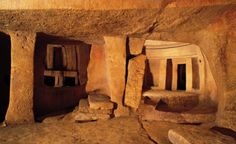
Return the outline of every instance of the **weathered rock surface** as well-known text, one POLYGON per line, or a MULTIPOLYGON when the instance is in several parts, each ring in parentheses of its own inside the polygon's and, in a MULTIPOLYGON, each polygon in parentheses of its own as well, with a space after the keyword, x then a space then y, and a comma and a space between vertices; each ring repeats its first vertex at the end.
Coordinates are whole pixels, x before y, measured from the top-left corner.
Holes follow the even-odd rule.
POLYGON ((33 78, 34 64, 34 51, 36 38, 36 34, 35 33, 23 32, 12 32, 10 33, 11 39, 11 47, 12 45, 11 54, 11 72, 10 101, 9 106, 6 117, 7 123, 17 123, 34 122, 33 107, 33 92, 34 82, 33 78))
POLYGON ((169 130, 168 135, 170 141, 174 144, 201 144, 199 143, 206 144, 231 144, 236 143, 236 141, 234 138, 224 135, 221 134, 215 131, 215 132, 195 126, 190 126, 186 127, 183 127, 169 130))
POLYGON ((128 77, 126 85, 125 94, 125 103, 126 105, 131 107, 135 109, 137 109, 140 103, 142 95, 143 79, 144 75, 145 67, 146 56, 144 55, 140 55, 136 57, 130 60, 129 59, 128 72, 128 77))
POLYGON ((63 121, 81 122, 85 121, 104 120, 110 119, 113 112, 113 110, 114 104, 110 101, 109 97, 101 95, 92 95, 94 96, 89 95, 88 98, 89 99, 81 99, 78 106, 74 109, 74 111, 64 116, 62 120, 63 121))
POLYGON ((136 118, 117 118, 107 121, 100 121, 85 123, 67 123, 63 122, 61 123, 39 124, 17 125, 11 126, 4 128, 0 128, 0 144, 10 144, 14 143, 21 144, 58 144, 102 144, 100 143, 111 144, 154 144, 148 137, 144 129, 142 129, 140 124, 136 118))
POLYGON ((129 42, 130 54, 133 55, 138 55, 142 53, 144 47, 145 39, 143 38, 129 38, 129 42))
POLYGON ((109 97, 105 95, 95 94, 90 94, 89 93, 88 98, 89 107, 92 109, 110 110, 114 108, 114 103, 111 102, 109 97))
POLYGON ((106 74, 107 67, 106 69, 105 52, 105 50, 104 45, 97 45, 93 44, 91 48, 90 57, 90 59, 87 72, 88 74, 88 81, 86 87, 86 91, 90 93, 91 92, 96 92, 102 94, 109 95, 109 91, 108 82, 106 74))
POLYGON ((117 108, 115 111, 115 115, 117 116, 128 115, 125 109, 126 109, 123 105, 123 99, 125 87, 125 83, 126 63, 126 37, 110 37, 106 36, 105 38, 104 36, 105 42, 105 56, 107 67, 107 73, 109 88, 109 96, 111 97, 111 101, 115 102, 117 104, 117 108))
POLYGON ((113 3, 102 1, 92 1, 88 2, 77 1, 69 2, 61 1, 56 4, 52 2, 40 1, 6 1, 1 1, 1 6, 0 17, 1 21, 0 30, 6 32, 10 30, 30 31, 34 33, 41 32, 52 35, 88 41, 91 43, 104 43, 103 35, 125 35, 141 37, 148 39, 156 39, 172 41, 177 41, 191 43, 198 45, 208 60, 215 80, 218 88, 218 93, 219 111, 217 115, 217 120, 218 124, 236 130, 235 118, 233 115, 235 112, 235 92, 236 84, 235 66, 236 62, 235 57, 236 19, 236 8, 235 0, 209 0, 189 1, 185 0, 171 1, 143 1, 135 1, 135 4, 132 0, 126 1, 120 0, 113 3), (60 23, 66 19, 66 23, 62 24, 60 23), (225 120, 225 114, 227 114, 227 120, 225 120))
MULTIPOLYGON (((87 99, 81 99, 79 103, 79 106, 75 108, 75 112, 77 109, 79 112, 86 113, 90 113, 105 114, 112 114, 113 109, 113 105, 110 109, 103 109, 105 108, 101 109, 95 109, 91 108, 87 99)), ((109 104, 110 106, 110 102, 109 100, 109 104)))
MULTIPOLYGON (((64 113, 63 115, 53 116, 48 117, 44 119, 43 119, 42 123, 54 123, 58 122, 63 121, 66 115, 64 113)), ((68 120, 70 119, 66 119, 69 121, 74 121, 72 119, 68 120)))
POLYGON ((216 117, 215 115, 215 111, 214 109, 209 111, 207 109, 203 109, 199 108, 198 109, 194 109, 184 112, 178 112, 166 111, 156 110, 156 107, 152 105, 142 104, 141 104, 138 110, 138 114, 139 113, 142 120, 152 120, 169 122, 178 123, 205 123, 214 122, 216 117))
POLYGON ((155 104, 157 107, 162 105, 163 104, 170 109, 171 109, 174 111, 185 111, 190 109, 198 105, 199 103, 199 97, 197 93, 194 93, 182 91, 171 91, 161 90, 157 90, 151 89, 153 90, 149 90, 143 93, 143 96, 149 98, 146 100, 150 99, 151 103, 155 104))
POLYGON ((75 122, 85 122, 89 121, 102 120, 107 120, 111 118, 110 115, 106 114, 91 113, 86 113, 78 112, 75 116, 74 118, 75 122))
POLYGON ((143 121, 142 123, 144 128, 147 132, 150 137, 156 142, 161 144, 171 144, 171 143, 168 138, 168 131, 171 129, 177 128, 181 126, 180 124, 166 122, 152 121, 143 121))

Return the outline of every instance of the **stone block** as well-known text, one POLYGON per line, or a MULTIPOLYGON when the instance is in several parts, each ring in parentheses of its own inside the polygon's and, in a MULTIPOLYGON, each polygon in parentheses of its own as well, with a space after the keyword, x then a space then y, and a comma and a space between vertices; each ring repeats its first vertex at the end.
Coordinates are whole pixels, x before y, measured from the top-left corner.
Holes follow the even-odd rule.
POLYGON ((75 108, 74 112, 77 111, 84 113, 87 113, 96 114, 94 113, 99 114, 112 114, 112 111, 114 110, 110 109, 93 109, 89 107, 89 103, 87 99, 81 99, 79 103, 79 106, 75 108))
POLYGON ((131 107, 135 109, 137 109, 139 105, 142 95, 143 77, 144 77, 145 65, 146 56, 142 55, 140 55, 134 58, 129 61, 128 70, 128 78, 126 86, 125 97, 125 103, 126 105, 131 107))
POLYGON ((114 103, 111 102, 109 97, 104 95, 96 94, 90 94, 88 97, 89 107, 92 109, 99 109, 103 110, 106 109, 110 110, 114 108, 114 103))
POLYGON ((134 55, 138 55, 141 54, 144 46, 145 40, 144 38, 129 38, 129 42, 130 54, 134 55))
POLYGON ((104 37, 105 43, 105 57, 107 69, 107 73, 109 89, 109 96, 111 97, 111 101, 115 102, 117 105, 117 109, 115 113, 116 116, 120 116, 123 114, 118 112, 122 112, 124 108, 123 102, 123 98, 125 86, 125 82, 126 64, 126 37, 116 37, 106 36, 104 37))
POLYGON ((208 110, 199 108, 184 112, 180 112, 164 111, 156 110, 156 107, 152 105, 142 104, 139 106, 138 113, 142 120, 150 120, 161 121, 177 123, 205 123, 214 122, 216 118, 214 110, 208 110))

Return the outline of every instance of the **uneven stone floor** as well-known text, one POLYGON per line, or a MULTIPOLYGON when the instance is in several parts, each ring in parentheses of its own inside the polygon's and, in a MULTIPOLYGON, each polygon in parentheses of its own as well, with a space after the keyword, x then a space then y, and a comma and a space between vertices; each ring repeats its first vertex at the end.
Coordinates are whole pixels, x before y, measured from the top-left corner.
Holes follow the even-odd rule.
MULTIPOLYGON (((171 144, 168 138, 168 132, 170 129, 189 128, 199 128, 204 130, 208 130, 216 124, 212 123, 196 126, 198 125, 187 125, 171 123, 167 122, 147 121, 141 121, 136 117, 130 117, 116 118, 109 120, 103 120, 91 122, 81 123, 58 122, 50 123, 44 123, 21 125, 9 126, 4 128, 0 128, 0 144, 171 144)), ((234 144, 235 141, 229 138, 234 144)))
POLYGON ((142 127, 137 118, 118 118, 106 121, 102 121, 82 123, 64 123, 38 124, 19 125, 13 126, 9 126, 4 128, 0 128, 0 144, 150 144, 154 143, 148 136, 146 132, 142 127))

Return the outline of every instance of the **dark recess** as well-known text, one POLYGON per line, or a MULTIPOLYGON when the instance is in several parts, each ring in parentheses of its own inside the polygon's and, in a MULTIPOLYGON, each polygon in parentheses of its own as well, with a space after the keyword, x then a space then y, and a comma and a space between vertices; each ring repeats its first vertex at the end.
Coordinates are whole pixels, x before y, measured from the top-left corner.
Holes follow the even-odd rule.
POLYGON ((1 101, 0 110, 0 122, 2 122, 5 120, 5 116, 8 108, 9 102, 10 84, 10 80, 11 62, 11 45, 10 36, 6 34, 2 33, 0 33, 0 103, 1 101))

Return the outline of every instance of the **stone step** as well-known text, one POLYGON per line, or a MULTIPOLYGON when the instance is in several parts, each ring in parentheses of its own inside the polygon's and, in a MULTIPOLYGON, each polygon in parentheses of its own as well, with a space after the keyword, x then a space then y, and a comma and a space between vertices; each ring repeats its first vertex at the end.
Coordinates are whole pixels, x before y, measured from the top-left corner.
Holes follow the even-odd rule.
POLYGON ((224 135, 216 131, 214 131, 202 128, 198 126, 189 126, 185 127, 177 128, 169 130, 168 135, 168 137, 172 144, 235 144, 236 142, 236 140, 230 136, 224 135))
POLYGON ((89 94, 88 97, 89 107, 92 109, 97 109, 106 110, 110 110, 114 108, 114 103, 110 101, 110 97, 106 96, 107 95, 95 94, 89 94))
POLYGON ((143 93, 143 95, 145 99, 145 103, 148 103, 157 106, 157 108, 158 108, 162 109, 164 105, 164 109, 167 108, 171 109, 174 111, 182 111, 191 109, 199 104, 199 96, 197 93, 182 91, 173 91, 161 90, 151 89, 153 90, 149 90, 143 93))
POLYGON ((81 99, 79 103, 79 106, 75 108, 74 112, 75 111, 78 111, 84 113, 86 113, 95 114, 93 113, 98 114, 112 114, 112 111, 114 110, 110 109, 94 109, 90 108, 89 104, 88 99, 81 99))
POLYGON ((212 110, 208 110, 212 108, 209 108, 207 109, 203 107, 197 107, 189 111, 183 112, 164 111, 162 111, 156 110, 156 107, 152 105, 142 104, 140 104, 140 106, 138 110, 139 115, 142 120, 148 120, 163 121, 177 123, 207 123, 215 121, 216 116, 215 115, 215 111, 216 111, 213 107, 212 110))
POLYGON ((107 120, 111 118, 109 114, 103 114, 89 113, 85 113, 80 112, 76 113, 76 114, 74 118, 75 121, 80 122, 88 121, 103 120, 107 120))

